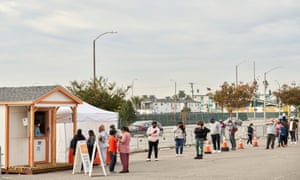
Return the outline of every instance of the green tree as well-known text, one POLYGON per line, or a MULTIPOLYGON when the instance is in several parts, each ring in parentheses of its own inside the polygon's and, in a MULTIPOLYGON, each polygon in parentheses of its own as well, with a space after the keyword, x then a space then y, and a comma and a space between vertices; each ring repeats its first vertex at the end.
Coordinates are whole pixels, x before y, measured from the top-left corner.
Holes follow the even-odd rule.
POLYGON ((132 102, 130 100, 126 100, 128 101, 123 102, 121 108, 119 112, 119 115, 120 119, 126 121, 126 122, 127 127, 130 123, 131 122, 135 121, 137 118, 132 102))
POLYGON ((178 96, 180 99, 184 99, 186 96, 185 92, 183 90, 179 90, 178 96))
POLYGON ((143 99, 142 98, 142 97, 137 96, 133 96, 132 98, 131 96, 131 101, 135 109, 136 110, 141 108, 141 103, 143 99))
POLYGON ((94 80, 78 82, 76 81, 71 81, 71 85, 66 88, 72 93, 84 101, 97 107, 111 111, 119 111, 123 102, 125 101, 126 93, 128 92, 129 88, 124 89, 116 87, 116 83, 112 83, 110 82, 106 79, 102 77, 101 77, 94 80))
POLYGON ((296 108, 296 112, 300 113, 299 112, 300 102, 300 87, 298 86, 289 86, 285 84, 286 85, 283 85, 281 89, 278 91, 273 92, 274 95, 281 100, 282 103, 289 106, 294 106, 296 108))
POLYGON ((242 84, 242 83, 237 86, 234 83, 230 84, 226 82, 222 85, 220 90, 218 90, 214 93, 210 93, 210 96, 213 96, 213 100, 222 108, 226 108, 229 113, 230 117, 232 117, 232 113, 234 109, 240 108, 246 106, 250 102, 254 95, 254 93, 257 87, 257 86, 254 82, 251 86, 247 84, 242 84))

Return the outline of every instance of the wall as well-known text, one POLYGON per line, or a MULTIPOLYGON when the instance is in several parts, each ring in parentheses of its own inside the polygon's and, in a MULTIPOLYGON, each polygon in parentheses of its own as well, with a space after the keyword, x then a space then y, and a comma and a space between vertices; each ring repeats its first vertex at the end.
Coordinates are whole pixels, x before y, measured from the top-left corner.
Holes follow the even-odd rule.
MULTIPOLYGON (((1 152, 4 153, 4 148, 5 148, 4 144, 5 140, 5 129, 4 131, 5 125, 5 107, 4 105, 0 105, 0 140, 1 152)), ((2 167, 4 164, 4 157, 6 156, 2 156, 1 159, 2 162, 1 162, 0 166, 2 167)))
POLYGON ((25 117, 27 117, 27 110, 25 106, 23 107, 10 107, 10 123, 9 127, 10 135, 9 133, 10 138, 9 139, 10 143, 9 152, 10 155, 9 160, 9 165, 12 166, 20 165, 24 165, 28 164, 28 156, 29 152, 28 143, 29 145, 28 138, 28 126, 24 126, 22 120, 25 117))

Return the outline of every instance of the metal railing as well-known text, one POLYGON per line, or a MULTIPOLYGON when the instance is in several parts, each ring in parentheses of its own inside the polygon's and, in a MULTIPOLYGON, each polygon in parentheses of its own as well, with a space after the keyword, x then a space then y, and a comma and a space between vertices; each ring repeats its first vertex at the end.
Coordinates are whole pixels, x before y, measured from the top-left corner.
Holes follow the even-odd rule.
MULTIPOLYGON (((173 129, 175 127, 167 126, 169 127, 164 127, 164 132, 162 136, 160 136, 159 141, 159 147, 160 149, 165 148, 171 148, 175 147, 175 143, 173 129)), ((148 141, 147 137, 143 135, 138 135, 140 136, 134 136, 131 138, 131 142, 130 146, 131 152, 137 152, 146 151, 148 148, 148 141)), ((186 128, 186 134, 187 132, 186 141, 186 145, 193 145, 195 144, 194 131, 195 125, 188 125, 186 128)), ((262 138, 267 136, 266 130, 266 126, 262 124, 260 125, 254 125, 254 134, 255 132, 257 138, 262 138)), ((241 138, 244 139, 242 140, 248 139, 247 130, 247 125, 242 125, 244 126, 238 126, 238 131, 237 131, 235 136, 237 140, 241 138)), ((227 128, 226 127, 225 136, 228 141, 229 136, 229 132, 227 128)), ((211 137, 209 133, 208 135, 208 139, 211 143, 211 137)))

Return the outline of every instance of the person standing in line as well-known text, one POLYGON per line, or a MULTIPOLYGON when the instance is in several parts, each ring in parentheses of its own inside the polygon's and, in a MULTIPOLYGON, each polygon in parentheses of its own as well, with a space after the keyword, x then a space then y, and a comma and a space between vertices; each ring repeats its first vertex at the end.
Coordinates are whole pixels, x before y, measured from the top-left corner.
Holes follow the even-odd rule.
POLYGON ((288 120, 285 114, 284 112, 281 120, 282 125, 285 127, 285 135, 281 137, 284 138, 283 140, 285 148, 287 145, 288 147, 288 141, 289 131, 289 127, 288 120))
POLYGON ((98 132, 99 130, 98 141, 101 153, 102 158, 102 162, 105 167, 106 165, 107 150, 108 144, 108 134, 105 130, 105 127, 102 123, 99 127, 98 132))
POLYGON ((223 138, 226 138, 225 133, 226 125, 221 119, 219 123, 220 123, 220 130, 221 128, 220 135, 220 143, 223 143, 223 138))
POLYGON ((252 145, 252 141, 254 133, 253 123, 250 123, 248 127, 247 128, 247 132, 248 136, 247 145, 250 144, 252 145))
POLYGON ((82 134, 82 130, 80 128, 79 130, 78 128, 77 133, 78 134, 74 135, 73 139, 72 139, 70 144, 70 148, 73 148, 74 150, 73 154, 74 156, 76 152, 77 142, 82 140, 86 140, 85 136, 82 134))
POLYGON ((232 147, 232 150, 236 150, 236 146, 235 133, 236 133, 238 129, 235 123, 232 122, 232 120, 229 120, 229 136, 232 147))
POLYGON ((289 124, 289 130, 291 138, 291 144, 296 144, 296 133, 297 125, 295 120, 293 119, 295 118, 291 118, 289 124))
POLYGON ((128 127, 122 127, 121 130, 121 136, 119 136, 119 144, 118 148, 119 150, 121 163, 122 165, 122 170, 118 173, 129 173, 129 162, 130 144, 131 138, 128 127))
POLYGON ((210 131, 213 145, 213 149, 212 153, 221 152, 220 147, 220 126, 219 122, 215 121, 216 120, 212 117, 210 120, 210 131))
POLYGON ((178 122, 176 126, 173 130, 175 138, 175 147, 176 157, 178 156, 182 156, 183 152, 183 148, 186 134, 183 123, 182 122, 178 122))
POLYGON ((281 121, 280 120, 280 124, 279 139, 279 143, 278 147, 286 147, 285 143, 287 131, 287 129, 284 125, 285 122, 281 121))
POLYGON ((116 135, 115 135, 118 139, 119 133, 114 124, 111 124, 109 127, 109 133, 111 130, 115 130, 116 131, 116 135))
POLYGON ((146 133, 148 137, 148 154, 147 161, 150 161, 151 159, 152 152, 154 148, 154 151, 155 161, 158 161, 158 152, 159 136, 160 130, 157 126, 157 122, 155 121, 153 121, 151 126, 148 128, 146 133))
POLYGON ((276 127, 277 121, 276 123, 275 119, 270 120, 272 121, 266 123, 267 127, 267 140, 266 149, 269 149, 270 144, 271 146, 271 148, 274 149, 274 147, 276 136, 276 127))
POLYGON ((295 144, 297 144, 298 138, 298 131, 299 125, 298 127, 299 120, 295 118, 294 120, 296 124, 296 128, 295 133, 296 140, 295 144))
POLYGON ((201 119, 199 122, 198 120, 197 126, 194 130, 195 137, 196 143, 196 157, 193 158, 196 159, 203 159, 203 146, 204 142, 207 138, 207 134, 211 131, 209 129, 204 126, 204 122, 201 119))
POLYGON ((117 144, 118 140, 116 136, 117 131, 115 129, 111 129, 109 132, 108 146, 108 150, 110 157, 109 170, 111 173, 115 173, 114 168, 115 170, 115 166, 117 159, 117 144))
POLYGON ((89 130, 88 133, 89 136, 87 142, 87 146, 90 159, 92 162, 92 155, 94 146, 96 139, 96 138, 95 134, 93 130, 89 130))
POLYGON ((281 143, 280 136, 280 130, 281 126, 280 119, 278 119, 276 125, 276 134, 278 145, 277 147, 280 147, 280 141, 281 143))

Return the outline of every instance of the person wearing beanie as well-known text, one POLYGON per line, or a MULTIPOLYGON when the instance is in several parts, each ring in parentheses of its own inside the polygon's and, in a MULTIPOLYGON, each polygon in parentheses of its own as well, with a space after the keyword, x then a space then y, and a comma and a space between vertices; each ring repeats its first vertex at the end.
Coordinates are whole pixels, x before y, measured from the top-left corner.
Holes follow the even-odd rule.
POLYGON ((221 152, 220 147, 220 123, 217 121, 212 117, 211 119, 210 117, 210 131, 213 145, 213 149, 212 153, 221 152))

